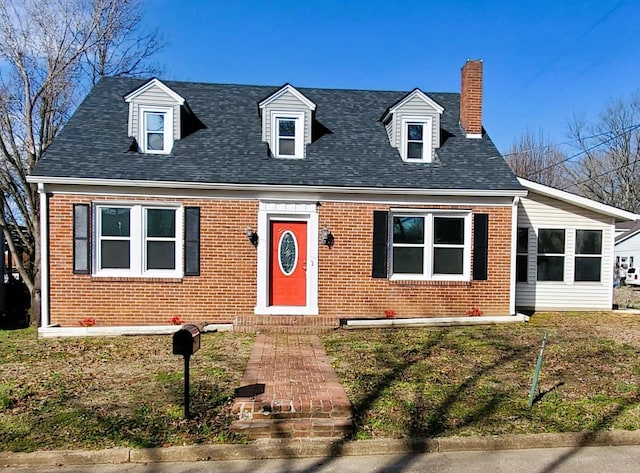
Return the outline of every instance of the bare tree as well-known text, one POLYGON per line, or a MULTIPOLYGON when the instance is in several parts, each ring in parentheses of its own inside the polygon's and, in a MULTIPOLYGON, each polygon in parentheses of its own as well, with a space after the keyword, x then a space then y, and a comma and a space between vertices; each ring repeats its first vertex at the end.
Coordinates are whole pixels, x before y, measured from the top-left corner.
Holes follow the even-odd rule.
POLYGON ((539 131, 537 136, 527 130, 517 142, 513 144, 510 151, 505 157, 506 162, 514 173, 519 177, 545 185, 558 188, 566 186, 568 182, 566 163, 567 157, 559 148, 549 143, 549 140, 545 138, 543 132, 539 131))
POLYGON ((159 66, 152 62, 152 58, 166 45, 158 30, 146 31, 142 30, 142 22, 141 5, 139 0, 118 0, 106 1, 97 2, 102 4, 99 14, 94 35, 95 44, 85 52, 85 68, 90 76, 93 85, 103 76, 151 76, 159 74, 161 70, 159 66))
POLYGON ((579 160, 572 162, 570 169, 572 183, 567 189, 598 201, 634 212, 640 212, 640 95, 636 94, 627 99, 619 99, 610 103, 602 113, 595 124, 588 125, 576 118, 571 125, 571 134, 578 144, 581 156, 579 160))
POLYGON ((0 187, 0 227, 6 239, 16 267, 31 295, 30 324, 39 324, 40 292, 40 243, 39 200, 36 186, 27 182, 26 178, 76 107, 88 84, 93 83, 101 74, 130 75, 143 71, 147 60, 161 46, 156 33, 146 34, 140 32, 140 2, 135 0, 0 0, 0 187), (135 55, 142 48, 142 58, 135 55))

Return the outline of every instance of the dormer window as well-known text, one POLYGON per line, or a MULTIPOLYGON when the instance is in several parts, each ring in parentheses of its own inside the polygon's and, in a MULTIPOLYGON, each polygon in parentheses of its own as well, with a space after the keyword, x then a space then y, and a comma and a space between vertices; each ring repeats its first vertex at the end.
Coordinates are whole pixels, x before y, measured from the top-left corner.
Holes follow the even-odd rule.
POLYGON ((423 138, 423 133, 424 123, 411 123, 411 122, 407 124, 407 159, 423 159, 423 149, 424 145, 423 138))
POLYGON ((181 132, 183 125, 181 121, 183 110, 190 111, 185 99, 160 81, 154 78, 124 97, 129 106, 128 135, 136 140, 139 152, 151 154, 170 154, 175 141, 182 139, 181 132))
POLYGON ((403 119, 403 137, 402 135, 403 144, 402 148, 404 161, 418 161, 431 162, 433 153, 432 146, 432 119, 429 117, 408 117, 403 119))
POLYGON ((288 118, 277 118, 278 126, 278 149, 277 154, 280 156, 295 156, 295 143, 296 135, 295 131, 296 125, 296 120, 288 118))
POLYGON ((173 121, 171 108, 146 108, 140 107, 141 121, 141 130, 140 135, 141 139, 140 146, 142 152, 147 153, 153 153, 166 154, 170 152, 173 144, 173 139, 171 127, 173 121))
POLYGON ((288 83, 284 86, 257 104, 261 113, 262 127, 262 140, 268 143, 271 155, 276 158, 301 159, 305 157, 305 145, 311 144, 313 113, 316 108, 315 104, 288 83))
POLYGON ((304 152, 303 131, 304 133, 304 113, 296 113, 271 111, 271 121, 274 125, 275 131, 272 136, 272 147, 275 157, 282 158, 303 158, 304 152))
POLYGON ((445 109, 418 89, 414 89, 384 112, 380 120, 384 124, 391 146, 397 149, 403 161, 411 162, 432 163, 434 156, 434 151, 440 147, 440 117, 445 109))

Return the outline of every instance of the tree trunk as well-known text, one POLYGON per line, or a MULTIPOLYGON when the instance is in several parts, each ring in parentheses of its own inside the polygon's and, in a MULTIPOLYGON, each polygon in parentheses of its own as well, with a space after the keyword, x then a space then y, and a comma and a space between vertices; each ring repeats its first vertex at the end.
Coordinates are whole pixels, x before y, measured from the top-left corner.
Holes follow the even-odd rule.
MULTIPOLYGON (((42 230, 39 225, 39 220, 37 220, 37 225, 34 234, 34 249, 33 282, 32 288, 30 292, 29 325, 32 326, 39 327, 41 320, 41 290, 42 286, 41 279, 42 270, 41 263, 41 254, 40 233, 42 230)), ((46 208, 39 210, 46 212, 46 208)))
POLYGON ((30 296, 30 303, 31 305, 28 313, 29 317, 29 326, 39 327, 41 319, 41 289, 40 278, 38 274, 33 290, 32 289, 30 296))

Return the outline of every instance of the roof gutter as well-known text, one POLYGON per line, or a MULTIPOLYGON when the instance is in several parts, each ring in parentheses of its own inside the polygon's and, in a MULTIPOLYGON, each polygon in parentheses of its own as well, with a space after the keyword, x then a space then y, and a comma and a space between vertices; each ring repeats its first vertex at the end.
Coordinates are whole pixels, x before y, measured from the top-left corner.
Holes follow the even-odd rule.
POLYGON ((361 194, 414 195, 455 196, 506 196, 511 197, 528 195, 526 189, 487 190, 467 189, 426 189, 404 188, 355 187, 292 185, 252 184, 224 183, 201 183, 195 182, 161 181, 117 179, 104 179, 32 176, 28 176, 26 182, 40 184, 76 185, 85 185, 120 187, 185 189, 214 190, 255 191, 259 190, 275 192, 298 192, 302 193, 309 192, 361 194))

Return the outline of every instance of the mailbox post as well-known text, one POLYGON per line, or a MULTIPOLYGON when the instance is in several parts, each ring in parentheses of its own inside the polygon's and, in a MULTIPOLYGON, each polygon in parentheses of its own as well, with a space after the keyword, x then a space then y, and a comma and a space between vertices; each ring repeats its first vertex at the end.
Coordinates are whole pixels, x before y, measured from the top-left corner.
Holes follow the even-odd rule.
POLYGON ((194 325, 183 325, 182 328, 176 331, 173 336, 173 355, 182 355, 184 358, 184 411, 186 420, 190 418, 189 409, 189 364, 191 355, 200 349, 200 331, 198 327, 194 325))

